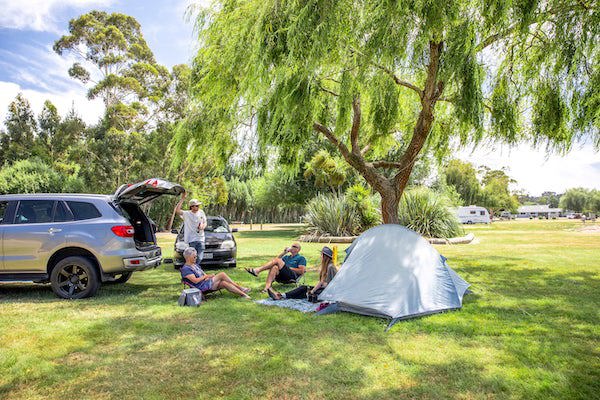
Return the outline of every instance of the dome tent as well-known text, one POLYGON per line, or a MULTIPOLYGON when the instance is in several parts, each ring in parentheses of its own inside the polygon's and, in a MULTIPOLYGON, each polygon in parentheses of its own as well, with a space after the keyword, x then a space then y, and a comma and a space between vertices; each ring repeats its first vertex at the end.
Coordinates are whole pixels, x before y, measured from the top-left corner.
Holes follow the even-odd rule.
POLYGON ((319 296, 320 300, 335 303, 322 310, 321 314, 339 311, 345 311, 392 319, 387 329, 400 320, 460 308, 464 294, 470 285, 456 274, 446 263, 446 259, 425 239, 415 232, 399 225, 385 224, 369 229, 358 237, 347 250, 348 255, 336 276, 319 296))

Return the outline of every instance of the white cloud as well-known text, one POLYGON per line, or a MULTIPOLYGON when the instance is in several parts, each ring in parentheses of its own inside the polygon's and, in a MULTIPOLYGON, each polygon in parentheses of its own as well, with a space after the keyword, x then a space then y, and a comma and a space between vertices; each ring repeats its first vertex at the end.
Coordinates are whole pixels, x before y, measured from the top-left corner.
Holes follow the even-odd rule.
POLYGON ((91 124, 97 123, 99 118, 103 115, 104 110, 104 106, 101 100, 97 100, 89 101, 84 94, 79 91, 69 91, 61 93, 46 92, 28 89, 23 89, 20 85, 10 82, 6 82, 0 81, 0 126, 4 126, 4 121, 7 115, 8 107, 10 103, 14 100, 18 93, 23 93, 23 96, 30 102, 32 109, 37 116, 41 111, 46 100, 50 100, 57 108, 60 115, 64 116, 73 106, 79 115, 86 123, 91 124))
POLYGON ((0 9, 2 12, 0 15, 0 28, 40 31, 60 33, 63 30, 58 27, 55 17, 55 13, 66 8, 86 8, 111 5, 115 0, 7 0, 0 0, 0 9))
POLYGON ((533 149, 527 145, 511 149, 506 146, 499 145, 495 146, 481 146, 473 152, 466 150, 459 152, 458 157, 477 165, 485 165, 495 169, 505 167, 509 169, 508 175, 517 181, 517 188, 524 189, 533 195, 539 195, 545 191, 564 192, 567 188, 582 187, 600 189, 600 170, 599 166, 600 154, 594 150, 590 144, 577 146, 570 152, 564 156, 554 155, 549 155, 542 149, 533 149))

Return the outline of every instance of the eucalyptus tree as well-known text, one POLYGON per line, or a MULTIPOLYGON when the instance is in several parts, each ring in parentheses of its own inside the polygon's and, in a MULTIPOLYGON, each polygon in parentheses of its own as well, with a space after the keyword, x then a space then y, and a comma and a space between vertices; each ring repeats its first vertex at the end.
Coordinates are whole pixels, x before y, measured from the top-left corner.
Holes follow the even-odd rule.
POLYGON ((194 132, 201 141, 234 133, 241 125, 252 121, 263 149, 278 148, 281 162, 298 167, 309 155, 303 145, 315 133, 327 139, 348 164, 361 174, 373 189, 381 194, 383 221, 396 223, 399 200, 409 181, 413 167, 422 152, 448 153, 456 141, 461 144, 478 143, 485 139, 500 140, 513 145, 524 142, 548 146, 549 150, 567 150, 574 141, 591 136, 600 147, 598 108, 600 101, 600 12, 597 2, 586 0, 467 0, 432 1, 414 0, 355 1, 351 0, 223 0, 200 12, 198 18, 200 48, 194 62, 192 80, 194 97, 206 123, 194 132))
POLYGON ((104 12, 94 10, 69 21, 69 34, 63 36, 56 41, 53 48, 58 54, 71 53, 78 59, 69 70, 70 76, 89 86, 88 95, 89 99, 102 98, 112 126, 123 131, 136 130, 138 121, 137 116, 148 114, 147 103, 156 103, 163 95, 170 83, 169 71, 163 66, 156 63, 154 56, 143 36, 140 25, 136 19, 125 14, 104 12))

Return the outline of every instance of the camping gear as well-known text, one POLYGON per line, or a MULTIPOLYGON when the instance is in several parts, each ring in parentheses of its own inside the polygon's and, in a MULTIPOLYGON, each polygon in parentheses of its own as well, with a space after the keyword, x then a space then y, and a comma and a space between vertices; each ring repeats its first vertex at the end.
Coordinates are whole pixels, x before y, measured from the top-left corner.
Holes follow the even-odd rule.
POLYGON ((178 303, 181 306, 199 306, 202 301, 202 294, 200 290, 196 288, 189 288, 183 290, 179 298, 178 303))
POLYGON ((428 241, 415 232, 400 225, 386 224, 369 229, 357 238, 347 250, 347 256, 338 273, 319 296, 319 300, 334 303, 318 314, 323 314, 338 311, 345 311, 391 319, 388 329, 400 320, 461 308, 463 296, 470 285, 460 277, 447 265, 446 261, 428 241))

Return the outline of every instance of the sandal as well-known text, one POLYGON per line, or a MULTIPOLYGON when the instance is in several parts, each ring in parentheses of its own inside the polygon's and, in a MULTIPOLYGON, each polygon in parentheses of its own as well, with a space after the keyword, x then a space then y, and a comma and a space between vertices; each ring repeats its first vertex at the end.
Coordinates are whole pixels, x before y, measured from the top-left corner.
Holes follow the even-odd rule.
POLYGON ((254 270, 253 268, 245 268, 245 271, 252 275, 256 277, 258 277, 258 276, 254 270))

